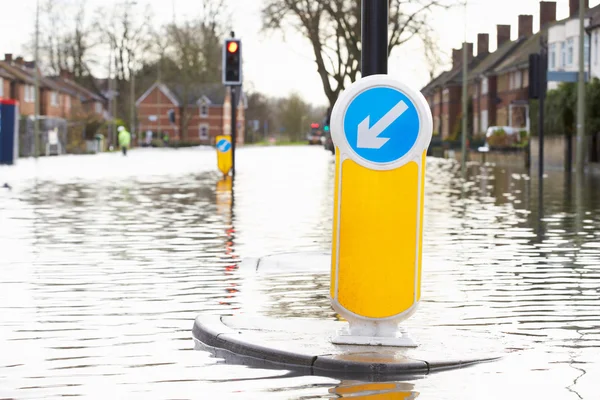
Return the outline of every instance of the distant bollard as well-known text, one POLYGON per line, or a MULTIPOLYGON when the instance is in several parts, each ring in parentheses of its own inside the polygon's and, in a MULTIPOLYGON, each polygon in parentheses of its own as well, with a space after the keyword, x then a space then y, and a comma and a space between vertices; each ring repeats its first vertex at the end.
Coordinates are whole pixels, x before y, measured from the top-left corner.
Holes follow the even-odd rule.
POLYGON ((372 344, 402 346, 415 346, 414 341, 402 330, 398 328, 398 323, 414 312, 421 297, 421 276, 425 157, 432 135, 432 118, 429 106, 421 93, 385 75, 371 75, 356 82, 340 95, 332 111, 331 124, 332 139, 336 147, 333 242, 332 247, 331 297, 333 308, 349 322, 349 328, 332 340, 339 344, 372 344))
POLYGON ((217 157, 217 162, 219 170, 226 176, 228 175, 232 167, 232 153, 231 136, 227 135, 222 135, 215 138, 216 143, 217 157))

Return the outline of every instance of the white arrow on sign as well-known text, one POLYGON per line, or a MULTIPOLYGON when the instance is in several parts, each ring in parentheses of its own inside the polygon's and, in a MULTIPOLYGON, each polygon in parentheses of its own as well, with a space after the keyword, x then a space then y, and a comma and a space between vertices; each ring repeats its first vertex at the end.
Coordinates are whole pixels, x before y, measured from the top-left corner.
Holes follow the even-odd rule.
POLYGON ((379 135, 387 128, 408 109, 407 104, 402 100, 397 104, 369 129, 370 117, 369 115, 358 125, 357 146, 359 148, 380 149, 390 138, 380 138, 379 135))

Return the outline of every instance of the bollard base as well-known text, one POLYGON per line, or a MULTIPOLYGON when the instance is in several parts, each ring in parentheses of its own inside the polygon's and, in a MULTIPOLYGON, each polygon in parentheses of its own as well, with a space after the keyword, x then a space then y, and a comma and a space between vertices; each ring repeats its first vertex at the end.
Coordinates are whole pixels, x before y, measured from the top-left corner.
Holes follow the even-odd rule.
POLYGON ((334 344, 353 345, 376 346, 382 346, 405 347, 415 348, 419 345, 409 336, 408 331, 404 328, 398 328, 395 333, 389 336, 370 336, 351 334, 349 326, 341 329, 337 332, 337 336, 331 338, 331 342, 334 344))

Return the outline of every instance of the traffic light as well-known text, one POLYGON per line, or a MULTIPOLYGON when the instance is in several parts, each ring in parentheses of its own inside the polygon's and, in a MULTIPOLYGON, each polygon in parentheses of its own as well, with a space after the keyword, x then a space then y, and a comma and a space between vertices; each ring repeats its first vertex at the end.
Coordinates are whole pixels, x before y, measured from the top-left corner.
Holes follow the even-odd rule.
POLYGON ((241 40, 237 39, 225 39, 223 49, 223 85, 241 85, 242 81, 242 70, 241 66, 242 62, 241 57, 241 40))

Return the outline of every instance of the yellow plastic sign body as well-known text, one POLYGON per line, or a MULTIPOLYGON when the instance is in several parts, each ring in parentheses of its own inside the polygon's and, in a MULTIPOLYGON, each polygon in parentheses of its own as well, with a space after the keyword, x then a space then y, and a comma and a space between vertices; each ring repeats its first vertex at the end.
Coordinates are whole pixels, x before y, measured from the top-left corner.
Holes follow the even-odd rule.
POLYGON ((424 191, 426 151, 431 140, 432 120, 429 106, 421 94, 384 75, 373 75, 357 81, 340 96, 332 112, 332 137, 336 147, 334 206, 330 295, 333 308, 347 319, 367 321, 402 321, 414 312, 421 297, 421 277, 424 191))
POLYGON ((217 154, 217 162, 219 170, 225 175, 228 175, 232 167, 232 148, 231 143, 232 143, 230 135, 220 135, 215 138, 217 154))

